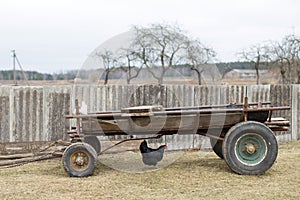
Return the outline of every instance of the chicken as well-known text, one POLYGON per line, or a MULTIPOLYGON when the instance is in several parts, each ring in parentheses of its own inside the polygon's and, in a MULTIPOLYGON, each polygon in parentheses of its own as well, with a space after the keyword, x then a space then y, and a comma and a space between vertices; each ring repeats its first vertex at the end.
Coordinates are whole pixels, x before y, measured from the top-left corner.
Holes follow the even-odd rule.
POLYGON ((147 142, 144 140, 140 145, 140 151, 142 155, 142 160, 144 164, 149 165, 156 166, 158 162, 162 160, 164 152, 165 148, 166 150, 167 145, 162 145, 156 149, 151 149, 153 148, 148 147, 147 142))

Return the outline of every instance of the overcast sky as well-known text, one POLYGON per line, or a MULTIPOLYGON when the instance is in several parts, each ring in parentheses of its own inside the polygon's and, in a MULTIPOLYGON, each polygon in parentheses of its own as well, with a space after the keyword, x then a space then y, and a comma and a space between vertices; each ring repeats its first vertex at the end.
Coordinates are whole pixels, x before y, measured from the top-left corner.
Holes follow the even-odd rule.
POLYGON ((235 53, 249 46, 268 40, 279 40, 287 34, 300 34, 300 1, 296 0, 204 0, 153 0, 149 1, 135 0, 0 0, 0 70, 7 69, 12 69, 12 59, 10 51, 15 48, 18 58, 26 70, 36 70, 42 72, 59 72, 74 69, 80 69, 85 60, 92 51, 102 43, 116 35, 129 30, 133 24, 145 26, 151 23, 167 22, 179 24, 190 36, 198 38, 204 43, 213 48, 217 52, 219 61, 233 61, 237 60, 235 53))

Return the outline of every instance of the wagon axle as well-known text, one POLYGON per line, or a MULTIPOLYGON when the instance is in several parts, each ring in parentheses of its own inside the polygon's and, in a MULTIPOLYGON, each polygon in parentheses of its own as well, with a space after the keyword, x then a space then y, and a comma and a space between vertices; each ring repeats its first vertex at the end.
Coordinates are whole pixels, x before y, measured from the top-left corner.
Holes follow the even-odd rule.
POLYGON ((88 161, 84 158, 86 157, 81 156, 77 156, 74 162, 74 164, 75 164, 79 166, 84 166, 87 162, 88 161))
POLYGON ((254 145, 252 144, 247 144, 245 145, 247 153, 249 154, 253 154, 254 153, 256 149, 254 145))

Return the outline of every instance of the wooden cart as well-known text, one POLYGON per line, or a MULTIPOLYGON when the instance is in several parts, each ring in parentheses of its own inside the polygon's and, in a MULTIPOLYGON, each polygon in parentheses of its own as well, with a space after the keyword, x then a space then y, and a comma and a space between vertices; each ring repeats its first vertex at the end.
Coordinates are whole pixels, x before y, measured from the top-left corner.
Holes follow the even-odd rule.
POLYGON ((79 177, 91 175, 95 168, 97 157, 106 150, 101 150, 100 142, 96 136, 130 135, 132 138, 119 142, 118 144, 131 140, 142 139, 135 136, 142 136, 146 139, 154 138, 158 138, 164 135, 183 134, 197 134, 209 137, 214 151, 220 158, 224 159, 231 170, 239 174, 262 174, 272 166, 276 159, 278 151, 277 141, 273 131, 287 131, 290 123, 283 118, 272 118, 273 111, 291 109, 287 106, 271 107, 269 102, 248 103, 247 96, 242 104, 228 104, 224 105, 187 107, 164 108, 161 106, 142 106, 126 108, 119 111, 102 112, 98 112, 86 114, 80 114, 77 100, 75 101, 77 114, 66 116, 67 119, 76 119, 76 126, 68 132, 72 143, 65 151, 62 159, 64 168, 70 176, 74 176, 79 177))

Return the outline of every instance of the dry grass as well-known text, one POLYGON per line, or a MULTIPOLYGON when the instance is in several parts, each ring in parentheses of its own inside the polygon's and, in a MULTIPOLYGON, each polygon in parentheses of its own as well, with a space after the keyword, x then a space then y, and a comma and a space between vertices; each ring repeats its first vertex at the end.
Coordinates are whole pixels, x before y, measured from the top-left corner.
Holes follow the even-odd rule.
MULTIPOLYGON (((54 86, 52 85, 59 86, 72 85, 77 84, 72 80, 43 80, 45 81, 38 80, 34 80, 28 81, 26 82, 21 80, 17 82, 18 87, 19 86, 27 86, 27 83, 29 83, 29 86, 54 86)), ((254 85, 256 84, 256 80, 255 78, 251 79, 241 79, 237 77, 238 78, 217 80, 214 82, 209 81, 205 83, 202 83, 202 85, 218 85, 222 84, 233 85, 254 85)), ((180 77, 165 77, 164 80, 164 84, 185 84, 198 85, 198 81, 196 77, 182 76, 180 77)), ((131 84, 158 84, 157 80, 152 78, 153 79, 147 78, 138 78, 133 80, 132 79, 131 84)), ((112 79, 108 80, 108 85, 113 85, 118 84, 125 85, 127 84, 126 79, 112 79)), ((278 79, 270 78, 263 78, 265 79, 261 80, 261 84, 278 84, 278 79)), ((0 80, 0 85, 11 86, 15 85, 15 82, 13 81, 4 80, 0 80)), ((103 85, 104 80, 100 80, 102 81, 99 81, 99 85, 103 85)))
POLYGON ((289 143, 281 144, 277 161, 272 168, 263 175, 259 176, 243 176, 232 173, 228 168, 223 160, 216 157, 212 152, 208 153, 205 157, 199 158, 199 152, 188 152, 175 162, 169 166, 160 170, 144 173, 127 173, 118 171, 107 167, 99 162, 96 171, 94 175, 86 178, 71 178, 67 176, 62 167, 60 160, 52 160, 33 163, 13 168, 3 169, 0 170, 0 199, 300 199, 300 141, 289 143))

